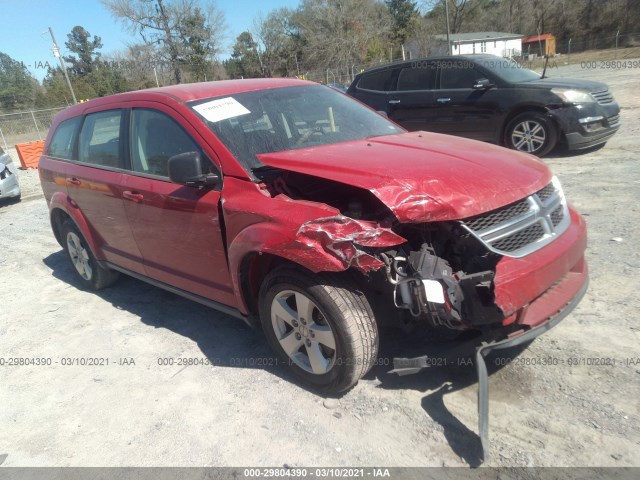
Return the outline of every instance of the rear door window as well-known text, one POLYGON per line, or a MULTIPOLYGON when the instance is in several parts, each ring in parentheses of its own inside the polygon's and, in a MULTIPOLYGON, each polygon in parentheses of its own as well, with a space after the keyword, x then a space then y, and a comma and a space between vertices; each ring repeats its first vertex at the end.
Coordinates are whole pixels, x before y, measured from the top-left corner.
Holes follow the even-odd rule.
POLYGON ((379 91, 385 91, 390 89, 391 78, 393 71, 389 69, 383 71, 368 73, 370 74, 364 74, 360 79, 357 86, 361 89, 379 91))
POLYGON ((53 135, 50 144, 48 148, 47 155, 51 157, 72 160, 74 157, 74 147, 82 117, 76 117, 65 121, 60 124, 53 135))
POLYGON ((169 177, 168 168, 168 161, 170 157, 183 153, 192 152, 199 152, 202 158, 203 169, 210 166, 211 162, 206 158, 198 145, 174 120, 164 113, 149 109, 137 108, 132 110, 131 119, 130 153, 131 159, 131 167, 134 172, 165 177, 169 177))
POLYGON ((415 66, 404 68, 400 71, 398 78, 397 90, 402 91, 429 90, 433 88, 435 74, 436 70, 431 68, 431 64, 426 64, 423 66, 415 66))
POLYGON ((124 168, 124 161, 121 149, 120 132, 122 111, 118 109, 89 114, 86 117, 79 137, 78 156, 78 161, 86 163, 106 167, 123 169, 124 168))

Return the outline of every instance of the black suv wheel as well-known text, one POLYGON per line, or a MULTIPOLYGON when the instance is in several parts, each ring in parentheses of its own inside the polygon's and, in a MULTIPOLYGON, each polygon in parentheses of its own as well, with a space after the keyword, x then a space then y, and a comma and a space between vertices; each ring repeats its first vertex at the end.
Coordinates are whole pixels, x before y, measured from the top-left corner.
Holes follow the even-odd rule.
POLYGON ((550 152, 556 145, 558 137, 555 125, 541 113, 533 112, 528 112, 515 116, 506 128, 505 143, 509 148, 539 156, 543 156, 550 152))

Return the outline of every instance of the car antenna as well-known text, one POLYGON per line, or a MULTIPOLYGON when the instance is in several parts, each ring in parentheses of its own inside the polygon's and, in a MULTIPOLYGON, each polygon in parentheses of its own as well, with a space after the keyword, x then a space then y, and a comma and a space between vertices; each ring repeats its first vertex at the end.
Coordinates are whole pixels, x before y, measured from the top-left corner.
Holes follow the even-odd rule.
POLYGON ((545 61, 543 70, 541 78, 544 79, 545 77, 547 67, 549 58, 549 54, 545 55, 545 61))

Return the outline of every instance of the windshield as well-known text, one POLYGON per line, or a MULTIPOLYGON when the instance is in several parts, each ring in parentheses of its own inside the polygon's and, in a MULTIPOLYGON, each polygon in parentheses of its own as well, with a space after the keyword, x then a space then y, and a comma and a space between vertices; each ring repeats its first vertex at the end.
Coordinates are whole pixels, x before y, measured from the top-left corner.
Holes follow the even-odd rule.
POLYGON ((497 57, 494 59, 484 59, 476 61, 481 66, 491 71, 496 75, 507 82, 512 83, 518 83, 536 80, 542 77, 538 74, 520 65, 512 60, 497 57))
POLYGON ((190 107, 206 120, 209 127, 249 172, 265 166, 256 159, 257 154, 311 147, 399 133, 404 131, 385 118, 365 107, 349 97, 330 88, 318 85, 299 86, 270 89, 240 93, 225 97, 212 98, 190 103, 190 107))

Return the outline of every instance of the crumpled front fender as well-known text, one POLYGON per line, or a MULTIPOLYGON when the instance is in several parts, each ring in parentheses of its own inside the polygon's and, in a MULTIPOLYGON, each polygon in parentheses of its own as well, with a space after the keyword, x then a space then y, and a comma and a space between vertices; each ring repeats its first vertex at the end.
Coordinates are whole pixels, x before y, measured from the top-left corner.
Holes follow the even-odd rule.
POLYGON ((357 247, 368 247, 381 248, 395 246, 407 241, 389 229, 380 226, 372 222, 359 221, 342 215, 337 216, 321 218, 307 222, 301 226, 297 233, 297 242, 303 242, 309 247, 317 251, 322 251, 337 258, 342 263, 343 269, 353 267, 365 272, 381 268, 385 264, 377 258, 357 247))
POLYGON ((265 201, 264 193, 257 189, 248 189, 236 179, 226 178, 225 190, 226 195, 222 203, 226 226, 229 263, 233 286, 239 305, 245 305, 241 292, 240 277, 241 266, 245 257, 258 253, 274 255, 295 263, 315 273, 323 271, 338 272, 353 268, 365 273, 385 266, 382 261, 364 250, 368 248, 384 248, 405 243, 405 239, 377 223, 357 220, 341 215, 338 210, 325 204, 294 200, 284 195, 272 197, 265 201), (241 187, 242 191, 232 195, 233 191, 241 187))

